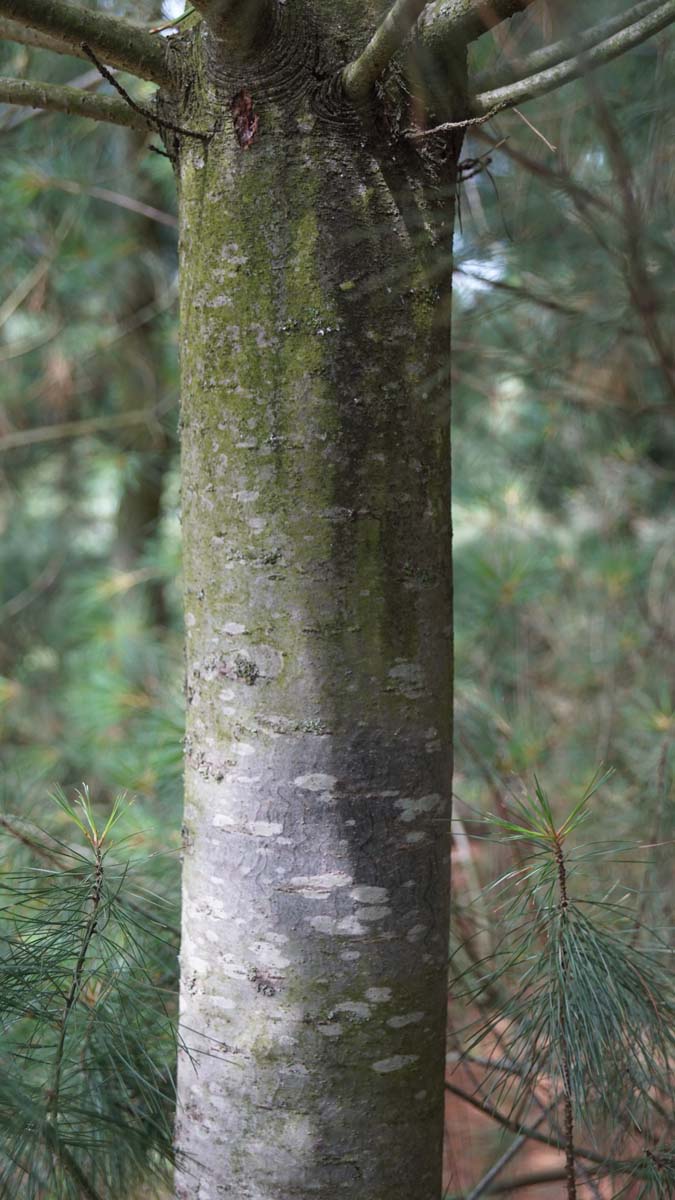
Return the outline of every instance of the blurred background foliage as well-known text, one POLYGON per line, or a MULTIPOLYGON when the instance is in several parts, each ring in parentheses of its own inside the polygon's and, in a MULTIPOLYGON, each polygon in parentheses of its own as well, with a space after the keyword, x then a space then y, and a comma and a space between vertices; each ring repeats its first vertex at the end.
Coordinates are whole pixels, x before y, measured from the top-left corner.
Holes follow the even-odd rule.
MULTIPOLYGON (((466 141, 458 238, 453 361, 456 606, 456 931, 458 940, 493 938, 497 911, 484 887, 513 861, 508 843, 475 841, 485 813, 502 815, 536 771, 556 812, 567 812, 602 763, 615 771, 591 805, 585 839, 652 847, 611 870, 646 922, 661 932, 670 918, 668 841, 672 838, 672 745, 675 732, 675 451, 673 330, 667 323, 674 283, 673 33, 669 30, 586 79, 471 132, 466 141)), ((66 893, 86 925, 96 856, 74 864, 91 847, 68 811, 47 798, 59 784, 70 798, 85 781, 93 813, 103 820, 122 791, 135 800, 120 820, 112 889, 128 846, 134 882, 116 927, 85 971, 78 1022, 66 1020, 71 1070, 62 1100, 64 1153, 90 1162, 92 1143, 119 1120, 135 1069, 132 1053, 122 1071, 110 1033, 122 1019, 106 1007, 87 1069, 77 1070, 82 1014, 103 993, 113 1008, 156 983, 158 1000, 144 1026, 153 1085, 132 1099, 154 1132, 111 1191, 111 1159, 103 1195, 129 1194, 166 1149, 171 1112, 172 1021, 175 1009, 182 730, 175 195, 169 164, 150 149, 153 139, 84 121, 0 107, 2 238, 0 242, 0 719, 2 723, 1 844, 8 881, 1 911, 5 967, 26 949, 25 921, 59 922, 49 873, 73 869, 79 881, 66 893), (77 1132, 95 1077, 109 1098, 83 1140, 77 1132)), ((52 1192, 43 1175, 56 1160, 48 1113, 38 1111, 53 1065, 54 1048, 26 1077, 15 1151, 1 1150, 0 1196, 87 1195, 64 1167, 64 1192, 52 1192), (24 1175, 20 1133, 31 1111, 45 1155, 30 1184, 24 1175)), ((503 61, 563 32, 555 5, 543 5, 475 46, 476 70, 503 61)), ((0 42, 3 74, 101 87, 86 62, 0 42)), ((74 945, 37 939, 44 1014, 75 976, 79 940, 74 945)), ((6 1068, 0 1111, 21 1070, 18 1046, 31 1047, 30 1018, 5 1005, 0 1059, 6 1068)), ((163 18, 159 3, 114 2, 113 10, 151 25, 163 18)), ((467 1187, 466 1142, 449 1167, 451 1190, 467 1187)), ((621 4, 583 5, 583 24, 620 10, 621 4)), ((489 1159, 495 1143, 471 1130, 474 1157, 489 1159)), ((146 86, 125 79, 135 96, 146 86)))

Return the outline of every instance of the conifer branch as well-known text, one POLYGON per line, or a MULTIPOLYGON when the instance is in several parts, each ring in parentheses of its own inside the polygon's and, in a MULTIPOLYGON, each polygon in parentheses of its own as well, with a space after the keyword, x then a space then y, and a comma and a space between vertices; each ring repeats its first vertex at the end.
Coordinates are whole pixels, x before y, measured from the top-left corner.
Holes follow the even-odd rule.
POLYGON ((66 1034, 72 1010, 81 992, 84 968, 90 946, 97 929, 103 889, 103 857, 99 840, 92 840, 95 857, 94 878, 90 894, 91 911, 84 928, 80 948, 73 972, 61 1019, 55 1057, 54 1074, 50 1095, 49 1119, 55 1129, 58 1124, 59 1106, 66 1034))
POLYGON ((485 116, 489 113, 493 114, 548 93, 621 55, 668 26, 675 20, 675 0, 668 0, 651 13, 600 42, 584 53, 563 61, 548 69, 518 80, 511 84, 475 95, 470 102, 471 111, 476 116, 485 116))
POLYGON ((0 103, 60 112, 126 127, 147 131, 149 123, 122 100, 112 96, 94 95, 74 87, 4 77, 0 77, 0 103))
POLYGON ((22 25, 54 37, 73 47, 79 47, 82 42, 87 42, 104 61, 128 72, 168 87, 172 80, 166 43, 130 23, 97 11, 68 3, 64 0, 0 0, 0 16, 10 18, 22 25))
POLYGON ((554 838, 559 895, 558 910, 560 925, 560 940, 561 992, 558 1002, 558 1013, 560 1048, 560 1061, 563 1086, 565 1158, 567 1200, 577 1200, 575 1161, 573 1097, 571 1081, 569 1035, 565 995, 568 973, 568 963, 566 946, 569 900, 567 885, 567 874, 562 835, 556 831, 554 838))
POLYGON ((344 90, 349 99, 356 103, 364 101, 368 96, 377 80, 381 77, 390 61, 407 39, 427 4, 427 0, 396 0, 361 54, 343 70, 342 81, 344 90))
POLYGON ((618 15, 552 43, 546 45, 517 61, 508 61, 491 70, 487 69, 475 76, 472 82, 474 91, 481 92, 508 85, 518 79, 522 79, 554 66, 561 62, 586 52, 601 42, 647 16, 662 4, 663 0, 641 0, 636 5, 618 15))

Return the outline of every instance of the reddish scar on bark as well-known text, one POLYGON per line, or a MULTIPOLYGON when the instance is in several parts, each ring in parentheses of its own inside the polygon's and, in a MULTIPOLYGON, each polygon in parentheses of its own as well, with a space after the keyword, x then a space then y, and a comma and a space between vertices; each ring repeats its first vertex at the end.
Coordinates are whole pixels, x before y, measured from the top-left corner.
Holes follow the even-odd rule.
POLYGON ((241 89, 233 98, 230 105, 236 137, 241 148, 248 149, 256 137, 259 127, 259 116, 254 113, 252 95, 245 89, 241 89))

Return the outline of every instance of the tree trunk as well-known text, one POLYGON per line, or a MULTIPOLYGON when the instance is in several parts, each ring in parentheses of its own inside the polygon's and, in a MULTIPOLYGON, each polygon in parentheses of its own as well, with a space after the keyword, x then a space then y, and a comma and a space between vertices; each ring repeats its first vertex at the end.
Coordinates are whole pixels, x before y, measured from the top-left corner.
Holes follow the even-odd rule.
POLYGON ((206 36, 196 45, 182 126, 217 130, 209 143, 182 138, 179 159, 181 238, 183 509, 188 716, 187 722, 178 1134, 180 1198, 434 1200, 440 1195, 449 879, 451 736, 450 478, 447 293, 454 164, 432 167, 444 217, 434 218, 418 181, 432 169, 392 131, 401 115, 354 114, 328 80, 353 44, 363 44, 361 4, 347 30, 286 23, 252 67, 227 70, 206 36), (444 242, 445 266, 433 285, 427 269, 430 240, 444 242))

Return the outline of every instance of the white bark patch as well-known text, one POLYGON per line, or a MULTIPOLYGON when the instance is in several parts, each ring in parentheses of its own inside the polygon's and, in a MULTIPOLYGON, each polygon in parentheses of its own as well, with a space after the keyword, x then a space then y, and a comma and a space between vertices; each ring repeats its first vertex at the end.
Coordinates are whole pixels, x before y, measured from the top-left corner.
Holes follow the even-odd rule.
POLYGON ((294 778, 294 783, 297 787, 314 792, 329 791, 334 787, 337 782, 337 778, 329 774, 313 773, 294 778))
POLYGON ((391 908, 384 906, 364 906, 358 910, 358 919, 369 922, 373 921, 377 921, 382 919, 391 913, 391 908))
POLYGON ((367 930, 359 921, 357 917, 353 916, 349 916, 339 921, 336 932, 351 935, 358 936, 367 932, 367 930))
POLYGON ((242 624, 233 621, 231 622, 226 622, 222 627, 224 633, 233 636, 239 635, 247 632, 246 627, 242 624))
POLYGON ((268 937, 271 942, 284 945, 289 942, 289 937, 286 933, 269 930, 268 937))
POLYGON ((373 1003, 383 1003, 389 1001, 392 995, 392 989, 388 987, 371 987, 366 990, 365 995, 367 999, 373 1003))
POLYGON ((406 835, 405 840, 407 843, 414 844, 420 843, 426 840, 426 833, 423 831, 416 831, 406 835))
POLYGON ((252 822, 248 824, 239 823, 233 818, 226 814, 217 814, 213 817, 212 825, 230 832, 244 834, 255 837, 275 837, 283 832, 283 825, 277 822, 261 821, 252 822))
POLYGON ((186 612, 185 617, 185 623, 187 627, 192 628, 196 623, 196 619, 195 615, 191 612, 186 612))
POLYGON ((372 1069, 379 1073, 388 1073, 400 1070, 420 1059, 418 1055, 397 1055, 390 1058, 378 1061, 372 1064, 372 1069))
POLYGON ((213 1008, 223 1011, 231 1011, 237 1008, 234 1000, 226 997, 212 996, 208 999, 210 1004, 213 1008))
POLYGON ((185 956, 181 955, 181 966, 186 974, 193 972, 209 972, 209 962, 193 954, 190 954, 185 956))
POLYGON ((364 1002, 356 1001, 348 1001, 340 1004, 335 1007, 335 1012, 344 1012, 354 1017, 358 1020, 363 1020, 370 1016, 372 1010, 370 1005, 364 1002))
POLYGON ((423 1012, 414 1012, 411 1013, 393 1017, 387 1020, 386 1024, 390 1027, 395 1029, 402 1028, 408 1025, 418 1023, 427 1015, 423 1012))
POLYGON ((249 950, 264 967, 270 969, 284 969, 290 965, 290 960, 283 955, 277 947, 266 941, 260 941, 249 946, 249 950))
POLYGON ((414 820, 418 817, 438 810, 442 803, 440 795, 436 793, 431 793, 424 796, 415 798, 409 797, 405 797, 395 801, 395 806, 400 809, 399 819, 405 822, 410 822, 414 820))
POLYGON ((353 882, 352 876, 338 872, 309 876, 296 876, 291 879, 287 889, 299 892, 303 896, 312 899, 325 899, 335 890, 347 886, 353 882))
POLYGON ((407 661, 402 661, 387 672, 396 690, 409 699, 416 700, 424 693, 425 687, 424 673, 418 663, 407 661))
MULTIPOLYGON (((227 266, 220 268, 215 268, 213 272, 215 278, 220 282, 235 276, 234 268, 245 265, 248 261, 248 256, 241 252, 240 248, 236 242, 231 243, 225 243, 222 247, 222 254, 227 266)), ((201 164, 203 166, 203 158, 201 164)))
POLYGON ((330 934, 336 933, 337 929, 337 919, 327 915, 319 915, 309 919, 309 924, 319 932, 330 934))
POLYGON ((283 824, 276 822, 259 821, 251 823, 248 827, 248 831, 255 837, 273 837, 283 832, 283 824))
POLYGON ((379 904, 385 902, 388 898, 388 891, 386 888, 377 886, 357 886, 350 891, 350 896, 358 902, 364 904, 379 904))

